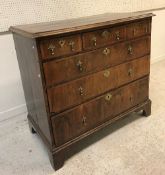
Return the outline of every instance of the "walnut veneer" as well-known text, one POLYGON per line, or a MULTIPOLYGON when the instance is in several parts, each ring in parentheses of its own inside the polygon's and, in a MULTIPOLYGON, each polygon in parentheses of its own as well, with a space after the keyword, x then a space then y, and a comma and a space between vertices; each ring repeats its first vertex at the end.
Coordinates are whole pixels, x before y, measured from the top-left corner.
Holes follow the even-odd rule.
POLYGON ((151 23, 153 14, 147 13, 126 13, 122 14, 107 14, 90 17, 61 21, 45 23, 26 25, 11 27, 10 29, 13 33, 24 90, 27 105, 29 126, 32 132, 37 132, 41 137, 47 146, 51 163, 56 170, 62 166, 66 157, 66 152, 76 145, 77 142, 106 126, 121 118, 126 117, 128 114, 142 110, 145 116, 149 116, 151 111, 151 103, 149 97, 150 50, 151 32, 151 23))

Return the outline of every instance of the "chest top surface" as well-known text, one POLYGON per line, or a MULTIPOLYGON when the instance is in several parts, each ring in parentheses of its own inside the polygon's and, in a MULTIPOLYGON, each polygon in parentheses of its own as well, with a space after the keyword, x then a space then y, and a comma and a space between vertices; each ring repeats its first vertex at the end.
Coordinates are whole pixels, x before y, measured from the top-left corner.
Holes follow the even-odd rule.
POLYGON ((10 27, 10 31, 17 33, 26 37, 32 38, 36 38, 53 35, 57 35, 59 34, 72 32, 85 30, 89 29, 96 28, 103 26, 115 25, 115 24, 127 22, 140 19, 147 18, 154 16, 152 13, 137 12, 135 13, 109 13, 98 15, 77 18, 64 20, 60 20, 56 21, 39 23, 33 24, 22 25, 14 26, 10 27))

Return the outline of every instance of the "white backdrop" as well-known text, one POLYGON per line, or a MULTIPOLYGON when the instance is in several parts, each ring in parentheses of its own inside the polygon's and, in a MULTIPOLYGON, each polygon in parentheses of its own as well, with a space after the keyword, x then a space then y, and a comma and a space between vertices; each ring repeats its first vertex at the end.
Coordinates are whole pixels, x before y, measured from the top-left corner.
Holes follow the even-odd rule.
POLYGON ((104 13, 109 12, 118 12, 133 11, 137 11, 161 7, 165 7, 165 0, 0 0, 0 32, 7 31, 10 26, 13 25, 32 23, 48 21, 52 21, 61 19, 74 18, 82 16, 86 16, 104 13))

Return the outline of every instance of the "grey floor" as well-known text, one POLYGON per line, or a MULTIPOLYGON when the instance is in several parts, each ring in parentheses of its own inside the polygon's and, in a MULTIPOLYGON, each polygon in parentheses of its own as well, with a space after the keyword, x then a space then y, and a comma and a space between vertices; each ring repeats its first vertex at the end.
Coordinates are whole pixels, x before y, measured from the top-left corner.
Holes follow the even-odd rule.
POLYGON ((165 115, 164 117, 165 109, 165 61, 164 61, 151 65, 150 95, 152 102, 152 115, 148 118, 135 114, 131 115, 127 118, 116 123, 112 126, 107 128, 87 139, 77 147, 77 153, 69 158, 65 163, 64 167, 56 172, 51 168, 45 147, 37 135, 32 135, 29 131, 26 117, 26 113, 0 123, 0 175, 54 175, 52 174, 61 175, 139 175, 165 175, 165 115))

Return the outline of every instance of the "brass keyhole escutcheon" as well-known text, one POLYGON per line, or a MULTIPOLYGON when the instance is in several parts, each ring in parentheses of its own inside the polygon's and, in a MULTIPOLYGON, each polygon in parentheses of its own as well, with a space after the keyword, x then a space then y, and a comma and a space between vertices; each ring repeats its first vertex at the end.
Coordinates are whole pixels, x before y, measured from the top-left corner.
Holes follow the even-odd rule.
POLYGON ((65 44, 65 40, 60 40, 59 43, 60 47, 62 48, 65 44))
POLYGON ((110 71, 108 70, 107 69, 104 73, 104 77, 108 78, 110 75, 110 71))
POLYGON ((112 97, 112 95, 113 94, 109 93, 105 96, 105 100, 108 101, 110 101, 112 97))
POLYGON ((97 38, 95 37, 93 37, 92 40, 94 46, 98 45, 97 44, 97 38))
POLYGON ((103 50, 103 54, 107 56, 109 53, 110 55, 110 49, 106 48, 103 50))
POLYGON ((110 34, 107 30, 106 30, 102 32, 101 36, 106 39, 108 39, 108 38, 110 34))
POLYGON ((48 48, 49 52, 50 50, 51 55, 54 55, 55 53, 55 47, 56 49, 55 45, 51 44, 50 44, 48 48))

